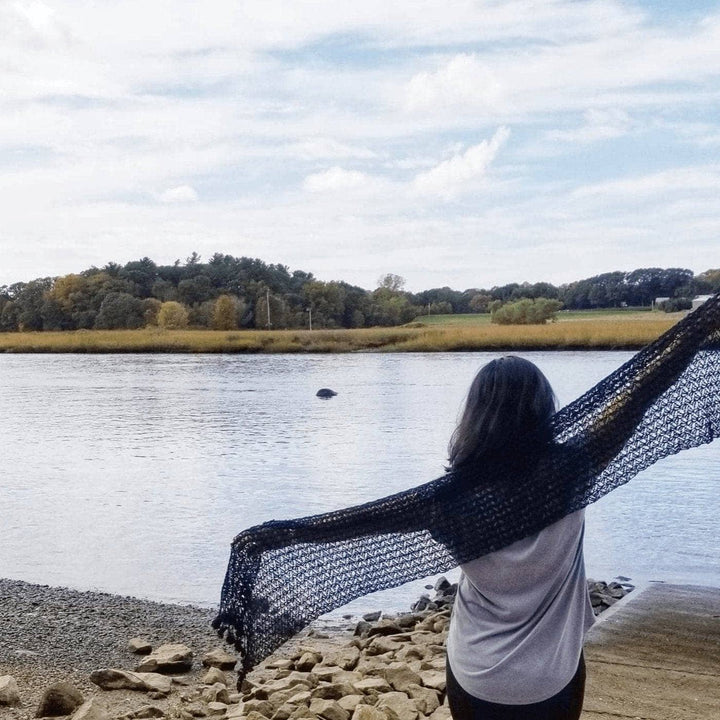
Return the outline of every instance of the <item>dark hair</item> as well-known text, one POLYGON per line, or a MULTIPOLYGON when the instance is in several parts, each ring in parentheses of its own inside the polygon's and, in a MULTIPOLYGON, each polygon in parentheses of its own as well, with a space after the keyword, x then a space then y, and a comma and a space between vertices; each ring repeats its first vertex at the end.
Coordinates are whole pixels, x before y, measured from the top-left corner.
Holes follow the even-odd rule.
POLYGON ((475 377, 468 392, 462 416, 451 438, 449 445, 449 469, 456 469, 484 459, 513 459, 531 454, 551 440, 550 420, 556 409, 556 397, 546 377, 532 362, 515 356, 507 356, 492 361, 481 368, 475 377))

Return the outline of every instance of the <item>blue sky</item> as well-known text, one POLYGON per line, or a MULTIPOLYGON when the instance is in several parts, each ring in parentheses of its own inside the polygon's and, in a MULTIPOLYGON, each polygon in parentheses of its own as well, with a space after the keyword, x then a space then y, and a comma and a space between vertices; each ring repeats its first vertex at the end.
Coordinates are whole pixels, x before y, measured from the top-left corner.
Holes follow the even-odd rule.
POLYGON ((150 256, 159 263, 217 252, 257 257, 370 288, 388 271, 404 276, 411 290, 447 285, 460 289, 523 281, 565 282, 606 271, 647 266, 682 266, 698 272, 720 265, 720 2, 561 0, 350 2, 346 0, 213 2, 114 0, 0 0, 0 191, 3 197, 0 284, 150 256))

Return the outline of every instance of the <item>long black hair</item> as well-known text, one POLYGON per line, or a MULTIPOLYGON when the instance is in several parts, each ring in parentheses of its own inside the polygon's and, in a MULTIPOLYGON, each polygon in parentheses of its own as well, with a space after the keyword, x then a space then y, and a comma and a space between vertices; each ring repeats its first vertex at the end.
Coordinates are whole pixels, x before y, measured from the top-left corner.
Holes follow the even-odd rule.
POLYGON ((533 455, 551 440, 550 420, 556 409, 555 395, 546 377, 532 362, 516 356, 507 356, 492 361, 481 368, 470 386, 462 415, 449 443, 449 469, 462 469, 484 460, 515 460, 533 455))

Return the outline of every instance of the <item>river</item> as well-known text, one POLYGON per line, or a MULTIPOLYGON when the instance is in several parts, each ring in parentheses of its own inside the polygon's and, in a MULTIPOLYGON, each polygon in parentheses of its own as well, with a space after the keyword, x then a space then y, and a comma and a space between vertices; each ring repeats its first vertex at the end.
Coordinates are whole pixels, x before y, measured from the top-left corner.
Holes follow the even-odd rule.
MULTIPOLYGON (((0 416, 2 420, 2 492, 0 498, 0 576, 39 583, 105 591, 165 601, 213 605, 217 603, 232 536, 245 527, 270 519, 312 514, 376 498, 441 475, 448 440, 474 372, 495 353, 361 354, 343 355, 0 355, 0 416), (332 387, 339 395, 327 401, 314 397, 319 387, 332 387)), ((589 576, 604 580, 622 574, 636 581, 660 580, 720 586, 720 442, 663 460, 587 510, 586 558, 589 576)), ((526 353, 547 375, 564 405, 631 357, 625 352, 555 352, 526 353)), ((419 583, 357 602, 353 609, 370 609, 378 605, 402 610, 423 586, 419 583)))

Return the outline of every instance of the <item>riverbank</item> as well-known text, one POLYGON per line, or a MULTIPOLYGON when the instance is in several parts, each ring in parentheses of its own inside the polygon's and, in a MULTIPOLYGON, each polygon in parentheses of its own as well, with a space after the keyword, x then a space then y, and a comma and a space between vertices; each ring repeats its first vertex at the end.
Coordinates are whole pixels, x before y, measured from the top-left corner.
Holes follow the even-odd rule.
MULTIPOLYGON (((190 720, 180 712, 192 705, 189 715, 231 717, 237 707, 260 712, 253 720, 283 720, 262 701, 277 703, 280 696, 268 699, 268 689, 286 678, 288 671, 306 673, 306 681, 322 700, 334 699, 321 681, 344 684, 343 696, 358 695, 347 688, 353 685, 375 702, 375 694, 396 693, 389 700, 400 702, 401 684, 418 685, 411 700, 423 697, 429 717, 444 703, 444 646, 447 625, 456 587, 441 578, 432 597, 423 595, 408 612, 381 616, 380 612, 357 618, 348 616, 319 622, 284 646, 276 655, 249 676, 250 683, 237 694, 234 673, 215 672, 209 679, 201 660, 214 650, 228 651, 209 626, 215 611, 191 606, 170 605, 96 592, 84 592, 0 579, 0 713, 14 720, 33 718, 47 690, 56 683, 70 684, 85 700, 93 698, 108 711, 108 717, 142 717, 142 713, 190 720), (194 655, 191 670, 173 673, 174 679, 131 674, 144 659, 133 651, 129 641, 139 637, 153 648, 181 644, 191 649, 194 655), (3 678, 13 678, 18 701, 3 706, 3 678), (116 689, 99 688, 109 677, 98 678, 97 671, 108 668, 119 671, 109 681, 116 689), (219 681, 227 689, 207 691, 219 681), (333 679, 335 671, 347 673, 333 679), (387 680, 386 668, 395 680, 387 680), (225 706, 211 707, 213 701, 225 706), (137 685, 134 690, 122 684, 137 685)), ((590 590, 597 613, 614 604, 630 589, 630 585, 595 583, 590 590)), ((423 720, 418 712, 411 718, 405 711, 400 720, 423 720)), ((448 720, 446 712, 440 711, 432 720, 448 720)), ((322 717, 326 720, 350 720, 341 713, 339 717, 322 717)), ((373 720, 399 720, 384 716, 373 720)), ((292 695, 304 689, 298 685, 292 695)))
POLYGON ((88 330, 57 332, 0 333, 0 352, 27 353, 314 353, 375 352, 446 352, 490 350, 503 351, 606 349, 611 350, 632 350, 641 348, 671 327, 684 314, 646 313, 600 315, 595 319, 577 318, 569 314, 557 322, 544 325, 503 326, 482 322, 464 325, 425 325, 418 322, 404 327, 325 330, 239 330, 235 331, 142 329, 136 330, 88 330))

